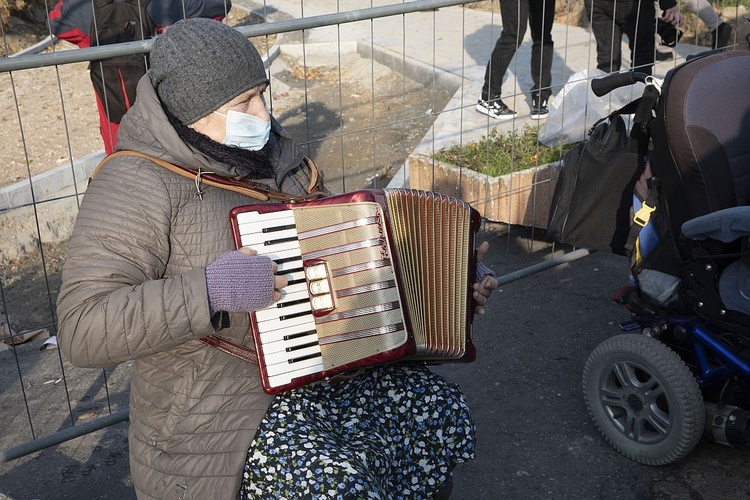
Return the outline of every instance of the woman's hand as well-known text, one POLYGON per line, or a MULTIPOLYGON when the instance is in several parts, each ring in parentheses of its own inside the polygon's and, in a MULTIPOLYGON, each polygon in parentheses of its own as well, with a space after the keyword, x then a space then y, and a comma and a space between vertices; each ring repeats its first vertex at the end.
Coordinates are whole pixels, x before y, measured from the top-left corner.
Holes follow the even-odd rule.
MULTIPOLYGON (((282 298, 283 294, 283 288, 287 286, 288 282, 287 278, 284 276, 280 276, 276 274, 278 272, 278 268, 277 264, 273 261, 272 265, 274 276, 274 283, 273 302, 278 302, 282 298)), ((243 247, 238 250, 244 254, 250 256, 256 255, 257 251, 247 247, 243 247)))
POLYGON ((250 312, 262 309, 281 299, 283 295, 283 289, 287 284, 287 276, 276 276, 277 266, 268 256, 259 256, 256 251, 244 247, 239 250, 226 253, 205 268, 207 291, 210 311, 212 315, 219 311, 234 312, 250 312))
MULTIPOLYGON (((484 315, 484 308, 491 294, 498 286, 498 280, 491 274, 485 274, 478 282, 473 285, 473 297, 475 304, 475 314, 484 315)), ((477 249, 477 260, 478 268, 483 268, 490 270, 481 263, 489 251, 489 243, 485 240, 477 249)))

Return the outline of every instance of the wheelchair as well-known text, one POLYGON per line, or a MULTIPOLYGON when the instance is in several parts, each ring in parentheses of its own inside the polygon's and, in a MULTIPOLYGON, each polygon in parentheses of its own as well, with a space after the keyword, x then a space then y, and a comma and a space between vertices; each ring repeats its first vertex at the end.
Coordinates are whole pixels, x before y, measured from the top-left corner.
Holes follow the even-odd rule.
POLYGON ((703 438, 731 446, 750 445, 750 51, 736 51, 701 54, 670 70, 662 81, 638 72, 615 74, 592 81, 592 91, 601 96, 618 87, 644 81, 644 99, 649 91, 654 103, 650 118, 640 123, 641 131, 648 136, 648 151, 647 194, 634 199, 634 215, 631 230, 631 281, 617 293, 614 300, 628 310, 631 318, 620 325, 622 332, 603 341, 591 352, 584 365, 582 381, 584 397, 591 418, 607 442, 619 453, 640 464, 659 465, 671 464, 687 456, 703 438))

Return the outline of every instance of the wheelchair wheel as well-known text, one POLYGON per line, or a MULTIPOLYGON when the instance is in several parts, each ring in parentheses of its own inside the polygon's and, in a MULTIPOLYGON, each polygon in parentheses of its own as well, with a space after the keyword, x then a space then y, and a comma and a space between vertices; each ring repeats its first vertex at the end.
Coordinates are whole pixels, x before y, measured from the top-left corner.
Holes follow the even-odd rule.
POLYGON ((657 340, 638 334, 620 334, 604 341, 588 356, 583 373, 583 392, 589 412, 598 428, 610 445, 627 458, 645 465, 663 465, 675 462, 687 455, 700 441, 704 429, 705 411, 701 392, 691 371, 675 352, 657 340))

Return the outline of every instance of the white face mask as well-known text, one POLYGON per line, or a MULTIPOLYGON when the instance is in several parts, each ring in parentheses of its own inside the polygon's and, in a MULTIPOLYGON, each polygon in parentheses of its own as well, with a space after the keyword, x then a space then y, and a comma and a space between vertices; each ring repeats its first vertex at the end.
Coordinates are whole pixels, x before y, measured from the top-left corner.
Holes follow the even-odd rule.
POLYGON ((229 110, 226 116, 216 111, 213 112, 226 118, 226 134, 222 144, 236 146, 253 151, 261 150, 269 140, 271 125, 270 121, 265 121, 255 116, 237 111, 229 110))

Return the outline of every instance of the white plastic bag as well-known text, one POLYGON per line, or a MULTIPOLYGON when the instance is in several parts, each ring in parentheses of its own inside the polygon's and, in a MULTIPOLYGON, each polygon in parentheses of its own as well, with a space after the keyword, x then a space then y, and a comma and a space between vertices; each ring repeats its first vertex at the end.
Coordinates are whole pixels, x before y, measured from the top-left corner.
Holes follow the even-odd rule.
MULTIPOLYGON (((585 140, 591 127, 598 120, 641 96, 644 89, 644 84, 640 83, 619 88, 602 97, 597 97, 591 90, 590 83, 592 79, 607 75, 599 69, 586 69, 572 75, 561 90, 553 99, 548 107, 549 113, 545 123, 540 128, 538 136, 541 143, 547 146, 552 146, 576 143, 585 140)), ((625 116, 628 127, 630 121, 625 116)))

